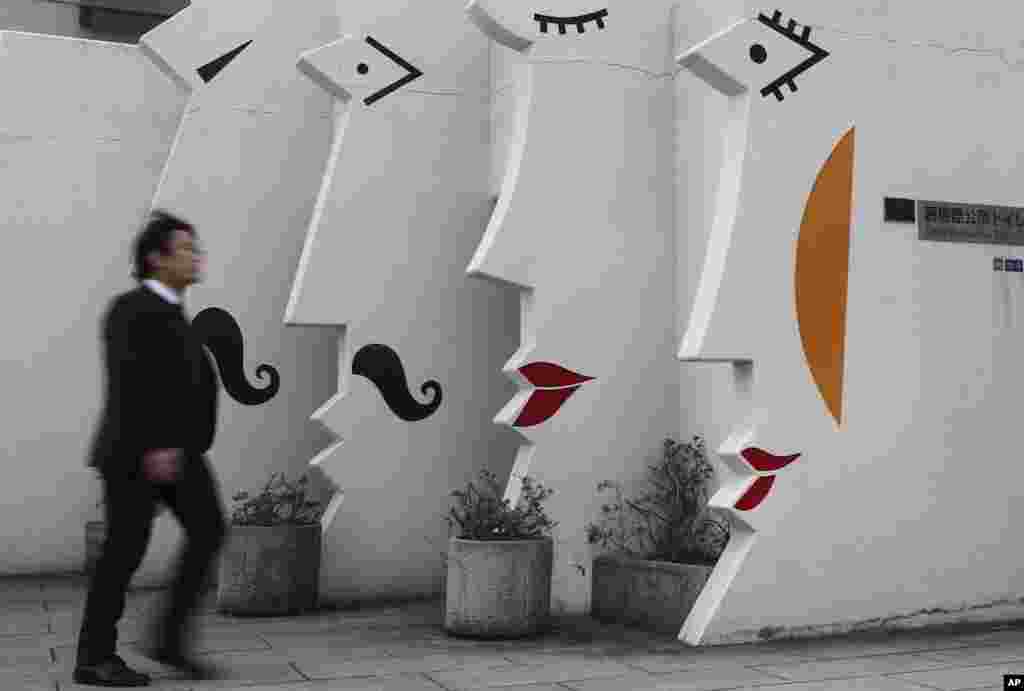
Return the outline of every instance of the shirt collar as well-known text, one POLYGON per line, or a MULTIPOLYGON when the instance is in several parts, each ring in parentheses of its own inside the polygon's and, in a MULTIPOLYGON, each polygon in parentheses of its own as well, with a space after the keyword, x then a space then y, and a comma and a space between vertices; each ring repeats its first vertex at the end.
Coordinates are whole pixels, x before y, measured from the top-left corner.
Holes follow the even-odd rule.
POLYGON ((172 304, 181 305, 181 298, 176 292, 158 280, 152 279, 144 279, 142 283, 166 301, 172 304))

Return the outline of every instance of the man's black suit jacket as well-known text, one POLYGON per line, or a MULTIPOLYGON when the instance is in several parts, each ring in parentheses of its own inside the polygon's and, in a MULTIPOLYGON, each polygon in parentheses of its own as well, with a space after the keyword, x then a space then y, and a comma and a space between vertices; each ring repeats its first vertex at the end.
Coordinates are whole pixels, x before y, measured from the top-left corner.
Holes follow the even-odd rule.
POLYGON ((203 454, 212 446, 216 429, 218 380, 209 356, 178 305, 171 304, 144 285, 114 298, 105 313, 102 329, 106 382, 105 408, 94 437, 87 464, 106 473, 138 473, 142 456, 148 450, 162 448, 184 448, 186 453, 203 454))

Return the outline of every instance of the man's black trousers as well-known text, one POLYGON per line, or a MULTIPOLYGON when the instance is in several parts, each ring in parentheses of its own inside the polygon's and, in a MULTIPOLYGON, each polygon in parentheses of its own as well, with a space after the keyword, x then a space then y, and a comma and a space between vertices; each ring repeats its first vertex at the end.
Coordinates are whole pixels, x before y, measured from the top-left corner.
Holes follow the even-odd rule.
POLYGON ((153 632, 154 640, 149 643, 174 652, 187 652, 182 648, 191 632, 189 624, 225 536, 226 524, 217 484, 207 458, 199 454, 185 454, 176 481, 168 484, 153 484, 138 473, 102 472, 105 499, 106 539, 90 581, 78 642, 77 661, 79 665, 97 664, 115 654, 117 635, 116 626, 124 611, 126 590, 147 549, 158 502, 163 502, 176 518, 185 534, 185 544, 178 561, 176 574, 163 612, 153 632))

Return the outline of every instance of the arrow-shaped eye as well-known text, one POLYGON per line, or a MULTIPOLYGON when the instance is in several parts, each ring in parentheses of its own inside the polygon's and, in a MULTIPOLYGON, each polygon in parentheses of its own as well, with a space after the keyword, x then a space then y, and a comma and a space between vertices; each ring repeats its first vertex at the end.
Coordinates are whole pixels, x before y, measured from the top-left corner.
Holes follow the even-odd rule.
MULTIPOLYGON (((781 19, 782 15, 781 11, 776 10, 771 18, 759 13, 758 21, 787 39, 810 52, 811 56, 760 90, 761 95, 765 97, 772 93, 781 102, 784 98, 781 88, 785 85, 793 92, 797 91, 795 78, 829 56, 829 52, 823 49, 810 41, 811 26, 804 26, 801 32, 797 33, 797 21, 790 19, 787 26, 783 27, 781 19)), ((762 64, 767 58, 767 52, 761 44, 754 44, 750 50, 750 57, 755 63, 762 64)))
MULTIPOLYGON (((408 74, 365 98, 363 102, 368 106, 423 75, 423 72, 370 36, 366 36, 366 42, 371 46, 408 72, 408 74)), ((359 74, 364 75, 369 72, 369 66, 361 62, 357 67, 359 74)))
POLYGON ((253 42, 251 40, 242 44, 236 48, 204 65, 200 67, 196 70, 203 81, 208 83, 233 60, 253 42))

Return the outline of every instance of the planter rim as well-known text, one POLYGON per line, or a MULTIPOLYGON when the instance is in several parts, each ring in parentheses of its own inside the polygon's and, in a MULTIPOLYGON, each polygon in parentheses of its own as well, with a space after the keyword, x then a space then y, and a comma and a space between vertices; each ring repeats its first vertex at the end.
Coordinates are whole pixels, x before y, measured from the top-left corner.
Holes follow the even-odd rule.
POLYGON ((521 544, 526 543, 549 542, 553 541, 551 536, 542 536, 534 538, 528 538, 484 540, 453 537, 449 538, 450 543, 486 544, 521 544))
POLYGON ((638 559, 626 556, 611 554, 607 554, 594 557, 593 562, 612 562, 617 564, 643 566, 658 568, 666 568, 676 570, 686 567, 708 569, 714 569, 717 564, 711 564, 684 562, 671 562, 659 560, 650 560, 638 559))

